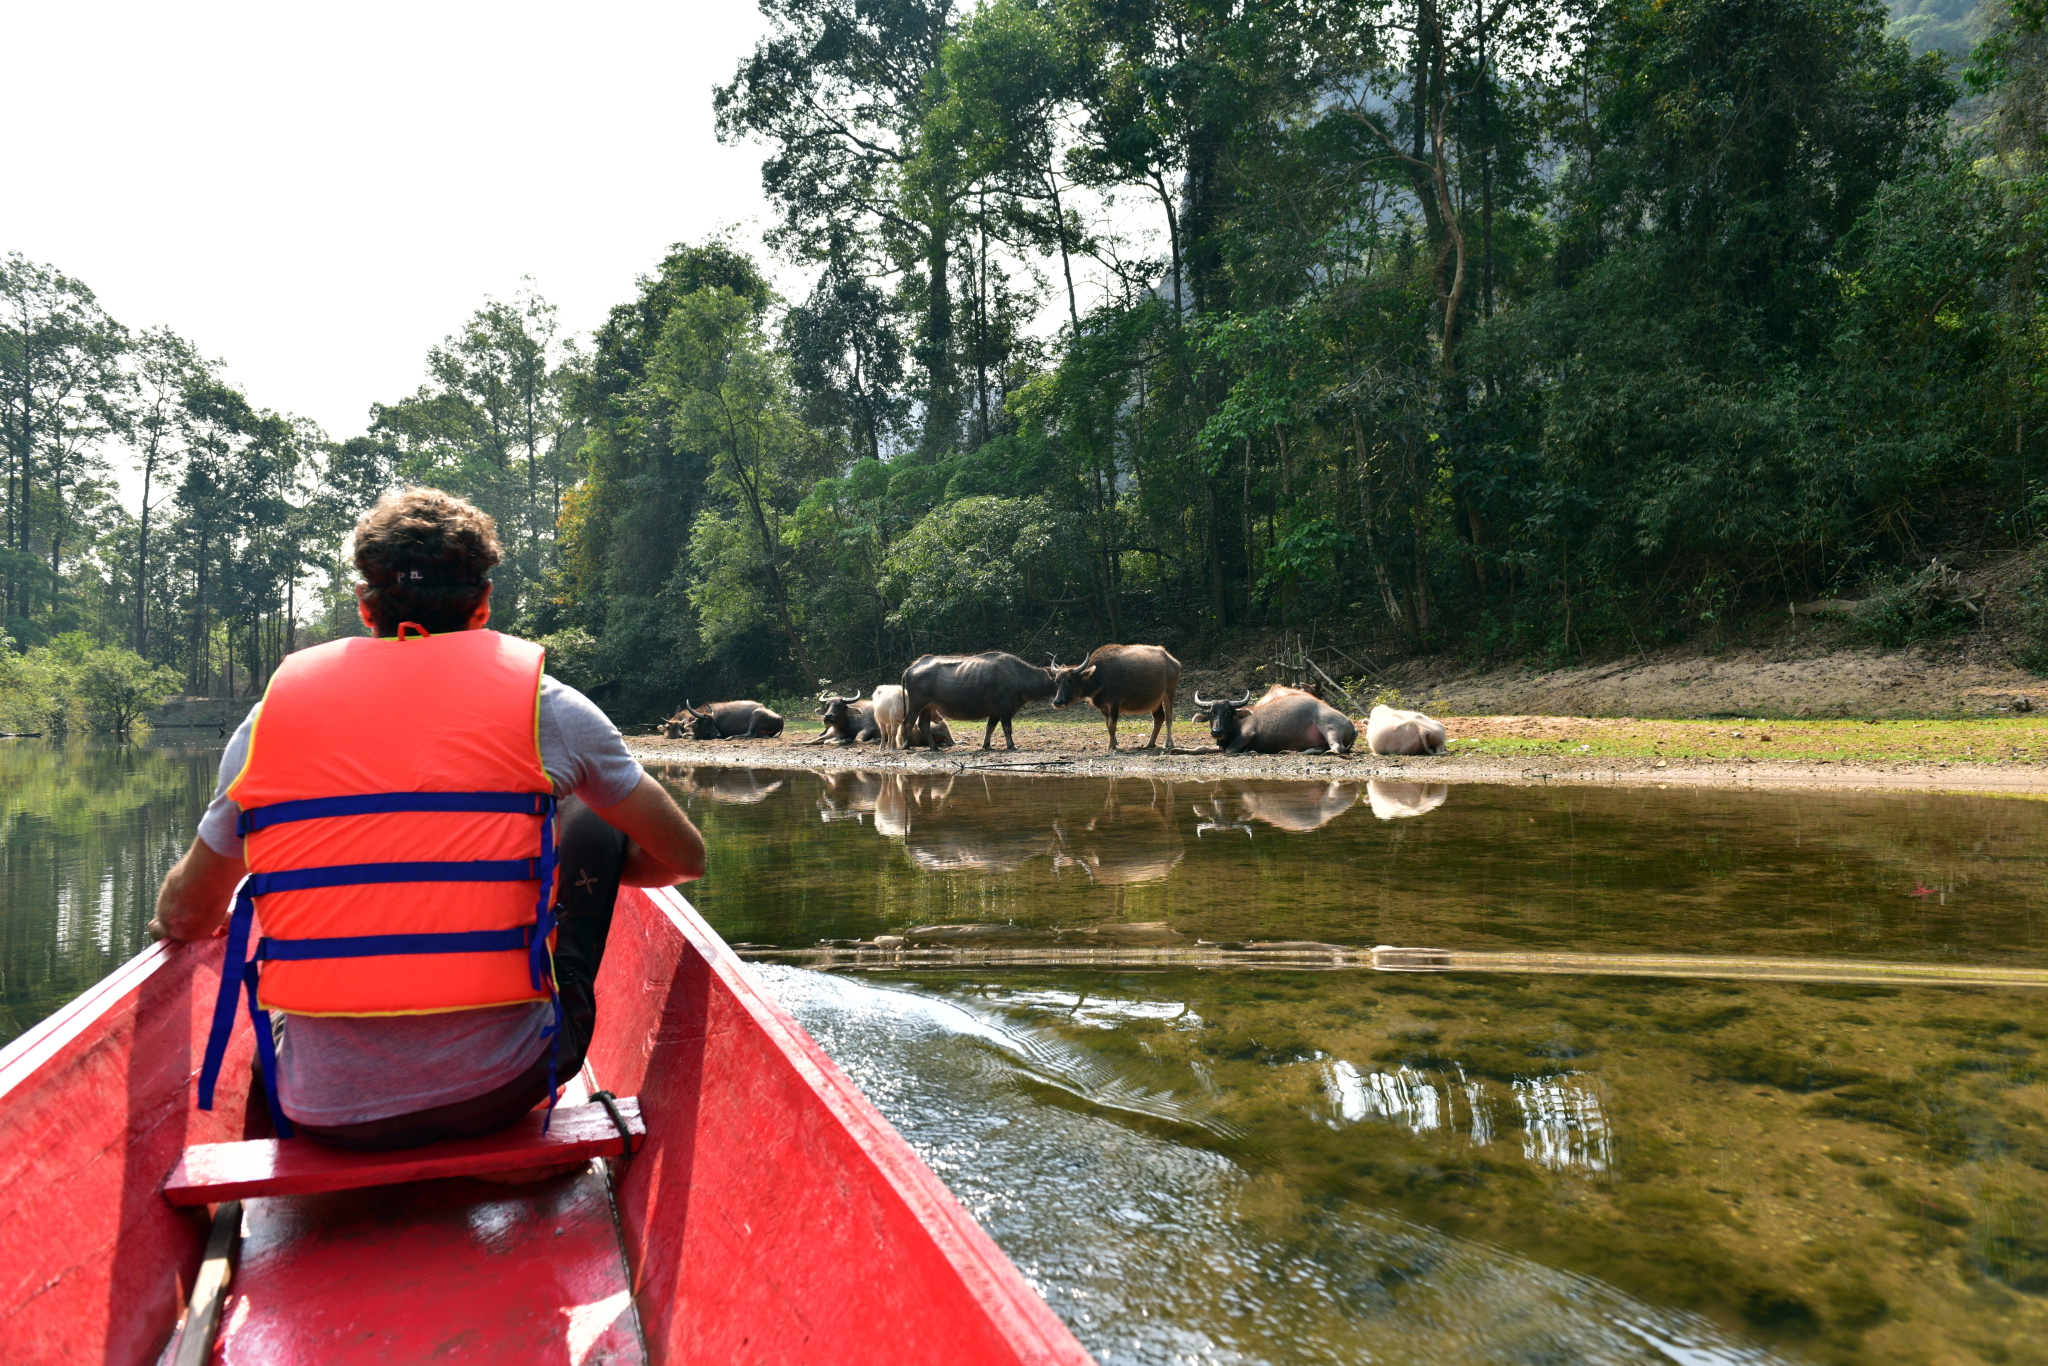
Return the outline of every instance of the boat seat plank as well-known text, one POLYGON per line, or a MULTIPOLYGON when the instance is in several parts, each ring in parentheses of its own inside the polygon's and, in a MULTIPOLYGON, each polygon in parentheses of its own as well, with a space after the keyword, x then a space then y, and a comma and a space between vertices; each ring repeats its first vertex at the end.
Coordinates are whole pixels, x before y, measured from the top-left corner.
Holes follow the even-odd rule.
MULTIPOLYGON (((622 1155, 626 1144, 602 1103, 558 1106, 543 1134, 543 1112, 536 1110, 507 1130, 488 1136, 390 1152, 358 1152, 329 1148, 307 1140, 256 1140, 190 1145, 164 1185, 163 1193, 173 1206, 190 1206, 256 1198, 333 1192, 460 1176, 481 1176, 622 1155)), ((646 1136, 636 1096, 614 1101, 638 1149, 646 1136)))
POLYGON ((626 1259, 617 1234, 607 1176, 593 1164, 569 1174, 518 1187, 489 1187, 472 1181, 446 1181, 262 1200, 245 1205, 243 1242, 225 1305, 212 1366, 414 1366, 428 1362, 459 1362, 466 1366, 646 1366, 626 1259))

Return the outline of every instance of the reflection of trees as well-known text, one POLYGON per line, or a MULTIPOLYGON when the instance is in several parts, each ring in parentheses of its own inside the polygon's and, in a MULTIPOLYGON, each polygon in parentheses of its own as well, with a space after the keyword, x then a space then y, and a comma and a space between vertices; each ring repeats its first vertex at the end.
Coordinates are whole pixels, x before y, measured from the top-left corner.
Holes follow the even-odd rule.
POLYGON ((192 838, 213 782, 218 751, 76 743, 60 746, 31 741, 0 741, 0 969, 0 1040, 11 1038, 140 949, 159 880, 192 838))

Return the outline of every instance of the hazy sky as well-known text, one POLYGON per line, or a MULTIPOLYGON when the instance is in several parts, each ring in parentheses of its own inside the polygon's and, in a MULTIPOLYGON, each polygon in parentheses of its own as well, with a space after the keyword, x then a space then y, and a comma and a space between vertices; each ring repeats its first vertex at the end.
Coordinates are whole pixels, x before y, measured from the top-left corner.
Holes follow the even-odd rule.
POLYGON ((424 354, 489 296, 511 297, 529 274, 570 331, 588 332, 676 240, 698 240, 727 225, 752 248, 766 219, 755 146, 723 147, 714 140, 710 96, 765 29, 752 4, 449 2, 322 4, 43 2, 15 6, 8 22, 11 132, 0 188, 0 245, 82 279, 129 328, 166 324, 220 360, 257 405, 311 417, 337 438, 361 432, 370 403, 406 395, 422 381, 424 354))

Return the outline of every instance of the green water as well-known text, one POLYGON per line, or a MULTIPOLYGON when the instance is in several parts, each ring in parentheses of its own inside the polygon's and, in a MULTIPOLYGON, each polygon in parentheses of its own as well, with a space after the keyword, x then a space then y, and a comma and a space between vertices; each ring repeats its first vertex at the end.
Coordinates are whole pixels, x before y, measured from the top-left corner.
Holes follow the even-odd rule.
POLYGON ((213 786, 220 753, 217 737, 195 745, 168 731, 148 744, 0 738, 0 1043, 7 1042, 146 946, 145 928, 163 875, 189 844, 213 786))
MULTIPOLYGON (((1104 1362, 2048 1361, 2048 989, 1913 986, 1601 975, 970 966, 822 973, 768 962, 756 969, 941 1172, 1104 1362)), ((1159 920, 1187 940, 1305 939, 1488 951, 1786 957, 1982 968, 2048 968, 2047 803, 1951 796, 1455 787, 1373 795, 1362 784, 1165 782, 978 775, 811 774, 698 768, 664 775, 711 836, 712 871, 691 897, 729 940, 792 948, 943 923, 1006 922, 1021 931, 1159 920)))
MULTIPOLYGON (((2048 969, 2048 803, 1953 796, 1502 788, 1399 789, 1340 782, 1212 783, 1015 776, 669 769, 661 774, 708 832, 712 870, 690 895, 731 942, 752 944, 758 974, 899 1127, 1104 1363, 2043 1362, 2048 1351, 2048 988, 1759 980, 1751 969, 1789 958, 1991 971, 2048 969), (1001 963, 808 969, 788 953, 936 924, 1003 925, 1012 940, 1118 923, 1163 924, 1146 942, 1298 940, 1520 954, 1679 955, 1725 960, 1719 978, 1518 971, 1418 973, 1001 963)), ((135 747, 0 741, 0 1026, 10 1038, 139 949, 157 880, 186 844, 210 788, 218 750, 172 741, 135 747)))

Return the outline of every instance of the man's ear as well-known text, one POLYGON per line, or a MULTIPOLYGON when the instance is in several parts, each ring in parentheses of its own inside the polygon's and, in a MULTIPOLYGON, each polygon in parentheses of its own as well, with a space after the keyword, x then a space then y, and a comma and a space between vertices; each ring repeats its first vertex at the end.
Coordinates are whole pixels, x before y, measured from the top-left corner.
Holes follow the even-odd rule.
POLYGON ((484 594, 466 624, 465 629, 470 630, 482 629, 488 624, 491 614, 490 596, 493 583, 487 579, 484 583, 484 594))
POLYGON ((366 597, 368 585, 359 581, 353 589, 358 600, 358 610, 360 619, 373 636, 378 634, 377 624, 367 604, 366 597))

